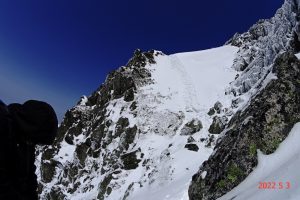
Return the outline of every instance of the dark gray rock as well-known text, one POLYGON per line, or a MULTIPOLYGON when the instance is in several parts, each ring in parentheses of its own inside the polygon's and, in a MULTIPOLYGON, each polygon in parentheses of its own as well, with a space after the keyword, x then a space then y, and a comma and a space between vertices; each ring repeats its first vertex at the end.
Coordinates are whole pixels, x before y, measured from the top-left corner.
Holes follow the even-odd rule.
POLYGON ((115 137, 116 137, 120 136, 122 132, 124 132, 126 127, 129 125, 129 121, 128 118, 121 117, 121 119, 120 117, 116 125, 115 132, 115 137))
POLYGON ((214 110, 219 114, 220 114, 223 106, 218 100, 214 105, 214 110))
POLYGON ((60 188, 56 186, 52 188, 50 192, 47 196, 47 199, 56 200, 63 200, 65 197, 66 196, 62 193, 61 188, 60 188))
POLYGON ((186 148, 191 151, 193 151, 197 152, 199 149, 199 147, 195 144, 189 144, 191 143, 187 144, 186 143, 185 148, 186 148))
POLYGON ((134 183, 131 183, 128 187, 126 191, 125 192, 124 196, 122 200, 130 200, 128 198, 133 189, 134 183))
POLYGON ((108 186, 111 181, 113 178, 112 174, 108 174, 100 184, 99 188, 99 192, 97 196, 97 199, 102 200, 106 199, 105 198, 105 194, 109 191, 106 190, 108 190, 108 186))
POLYGON ((192 143, 196 141, 195 140, 191 135, 187 140, 188 143, 192 143))
POLYGON ((130 105, 130 110, 132 111, 136 109, 137 107, 137 103, 135 101, 131 103, 133 104, 130 105))
POLYGON ((192 119, 190 122, 186 123, 182 129, 181 130, 180 136, 181 135, 191 135, 199 131, 203 128, 202 122, 198 119, 192 119))
POLYGON ((213 119, 213 121, 209 128, 209 133, 215 134, 219 134, 225 129, 226 121, 227 117, 223 116, 224 117, 215 116, 213 119))
POLYGON ((50 160, 50 161, 43 163, 43 168, 41 170, 41 180, 46 183, 47 183, 51 182, 53 177, 54 177, 55 173, 56 165, 57 167, 57 162, 53 160, 50 160))
POLYGON ((210 117, 211 116, 215 114, 215 109, 214 108, 210 108, 209 112, 207 113, 210 117))
POLYGON ((89 146, 84 143, 81 144, 77 146, 75 151, 76 153, 77 158, 78 158, 81 165, 82 166, 84 166, 85 160, 87 157, 89 146))
POLYGON ((205 147, 211 147, 214 142, 215 142, 215 138, 214 135, 210 135, 207 141, 207 145, 206 143, 205 147))
POLYGON ((142 161, 139 159, 137 159, 137 154, 136 156, 137 151, 133 151, 135 152, 128 153, 121 156, 121 159, 123 163, 123 169, 128 170, 136 169, 138 166, 138 164, 142 161))
POLYGON ((129 145, 133 143, 137 132, 137 126, 135 125, 134 127, 130 127, 126 129, 124 139, 123 141, 125 142, 121 145, 126 149, 124 150, 128 150, 129 146, 129 145))
POLYGON ((244 101, 240 98, 235 98, 237 99, 232 100, 231 107, 233 108, 237 108, 239 104, 243 102, 244 101))
POLYGON ((127 102, 133 101, 134 99, 134 92, 133 88, 131 88, 125 92, 124 96, 124 100, 127 102))
POLYGON ((211 107, 207 114, 210 116, 212 116, 216 113, 220 114, 222 110, 223 105, 218 101, 217 101, 212 108, 211 107))
POLYGON ((57 151, 56 149, 52 148, 46 148, 43 152, 42 156, 42 160, 49 160, 54 157, 57 151))
POLYGON ((71 134, 67 134, 65 137, 66 144, 67 143, 71 145, 74 145, 73 139, 74 139, 71 134))
POLYGON ((143 53, 140 49, 136 49, 134 53, 134 55, 132 59, 130 59, 127 65, 128 66, 134 66, 139 68, 143 68, 148 63, 153 64, 155 63, 154 56, 154 50, 147 52, 143 53))

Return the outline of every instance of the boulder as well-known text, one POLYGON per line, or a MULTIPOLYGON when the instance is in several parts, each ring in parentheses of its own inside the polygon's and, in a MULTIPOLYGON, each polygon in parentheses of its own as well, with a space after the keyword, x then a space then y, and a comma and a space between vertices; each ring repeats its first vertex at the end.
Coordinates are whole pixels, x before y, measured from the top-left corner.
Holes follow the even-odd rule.
POLYGON ((228 121, 227 117, 223 116, 224 117, 215 116, 213 119, 213 121, 210 127, 209 128, 209 133, 215 134, 219 134, 224 130, 226 122, 227 119, 228 121))
POLYGON ((214 110, 219 114, 220 114, 223 106, 218 100, 214 105, 214 110))
POLYGON ((197 152, 199 149, 199 147, 195 144, 186 144, 185 147, 186 148, 191 151, 193 151, 197 152))
POLYGON ((191 135, 199 131, 203 128, 202 122, 198 119, 192 119, 190 122, 186 123, 182 129, 181 130, 180 136, 181 135, 191 135))

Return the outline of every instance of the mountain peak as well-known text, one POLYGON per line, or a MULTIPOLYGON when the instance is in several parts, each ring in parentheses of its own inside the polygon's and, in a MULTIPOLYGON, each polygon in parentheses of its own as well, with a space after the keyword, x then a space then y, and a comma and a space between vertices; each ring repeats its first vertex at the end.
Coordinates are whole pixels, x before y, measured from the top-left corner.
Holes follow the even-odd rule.
POLYGON ((299 1, 287 0, 271 19, 259 21, 243 34, 236 34, 224 46, 207 50, 166 55, 159 51, 153 50, 146 52, 136 49, 127 64, 110 73, 103 84, 88 97, 83 96, 75 107, 68 111, 59 129, 59 135, 53 147, 46 147, 39 150, 40 163, 38 167, 40 197, 46 199, 129 199, 133 200, 146 199, 215 199, 223 195, 241 182, 253 169, 257 164, 256 149, 260 148, 263 153, 273 153, 281 141, 286 138, 291 127, 299 118, 297 99, 299 84, 296 79, 299 62, 293 54, 299 50, 298 29, 298 9, 299 1))

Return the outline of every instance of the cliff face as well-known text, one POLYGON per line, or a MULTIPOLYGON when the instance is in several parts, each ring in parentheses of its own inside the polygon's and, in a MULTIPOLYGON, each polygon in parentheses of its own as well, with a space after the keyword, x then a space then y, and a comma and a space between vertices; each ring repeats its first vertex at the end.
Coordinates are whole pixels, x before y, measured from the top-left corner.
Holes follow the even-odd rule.
POLYGON ((276 13, 274 17, 269 20, 262 20, 250 28, 248 32, 240 35, 236 34, 228 43, 239 46, 240 50, 233 66, 241 72, 236 80, 232 82, 229 92, 232 92, 242 103, 245 96, 251 96, 249 102, 245 103, 233 117, 226 126, 221 138, 219 138, 213 153, 208 160, 202 164, 198 173, 194 175, 189 190, 189 195, 190 199, 216 199, 231 190, 247 177, 257 164, 257 156, 256 152, 259 148, 264 154, 269 154, 274 152, 278 146, 286 137, 295 123, 299 122, 299 74, 299 61, 294 55, 299 49, 299 24, 298 26, 299 15, 298 2, 287 0, 282 7, 276 13))
POLYGON ((272 80, 256 97, 251 100, 249 106, 244 110, 235 114, 231 121, 227 125, 224 135, 217 144, 213 155, 206 161, 202 165, 198 173, 194 175, 189 189, 190 199, 216 199, 231 190, 247 177, 257 164, 257 149, 259 149, 265 154, 273 153, 279 145, 287 136, 294 124, 300 121, 300 63, 296 57, 291 53, 283 53, 276 59, 271 71, 278 78, 272 80))
POLYGON ((226 43, 236 46, 240 48, 233 67, 240 72, 239 76, 237 78, 232 84, 229 92, 233 92, 234 94, 239 96, 242 94, 249 92, 252 94, 258 92, 252 88, 258 88, 267 75, 270 71, 276 57, 280 54, 286 51, 294 51, 298 52, 300 50, 299 33, 299 25, 298 21, 299 15, 298 3, 293 0, 286 0, 281 8, 277 10, 275 16, 270 19, 262 20, 259 21, 249 29, 249 31, 242 34, 236 34, 226 43))
MULTIPOLYGON (((150 72, 145 68, 146 64, 155 64, 154 57, 161 53, 152 51, 144 53, 137 49, 128 64, 109 74, 105 82, 88 98, 84 96, 80 100, 77 105, 66 113, 62 123, 59 128, 58 136, 53 147, 46 147, 39 150, 41 161, 39 175, 40 181, 39 190, 41 199, 64 199, 68 197, 67 194, 71 195, 80 190, 81 192, 93 190, 97 191, 93 197, 86 197, 89 199, 96 198, 103 199, 105 194, 110 192, 108 186, 114 174, 120 173, 120 168, 135 167, 131 162, 127 165, 122 166, 118 161, 122 154, 125 159, 132 159, 133 163, 139 161, 134 154, 123 155, 132 143, 138 131, 137 127, 129 124, 129 119, 124 115, 135 115, 136 111, 136 102, 134 101, 137 88, 151 82, 150 72), (119 114, 119 118, 115 119, 111 119, 117 109, 124 109, 119 113, 123 112, 127 114, 119 114), (93 183, 94 179, 102 175, 102 180, 97 179, 98 183, 93 183), (116 104, 122 104, 123 107, 112 109, 116 104), (107 147, 113 143, 115 143, 113 148, 109 149, 107 147), (118 138, 118 142, 113 141, 118 138), (98 185, 102 181, 98 189, 98 185)), ((81 198, 78 193, 76 198, 81 198)))

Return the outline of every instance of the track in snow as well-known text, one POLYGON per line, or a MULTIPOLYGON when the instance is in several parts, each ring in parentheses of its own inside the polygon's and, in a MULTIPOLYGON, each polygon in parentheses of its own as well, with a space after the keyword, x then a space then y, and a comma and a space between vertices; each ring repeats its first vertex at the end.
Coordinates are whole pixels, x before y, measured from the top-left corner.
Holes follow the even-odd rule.
POLYGON ((199 112, 199 110, 195 108, 198 104, 197 94, 191 78, 187 72, 184 66, 184 65, 176 55, 171 55, 170 58, 172 68, 178 72, 180 75, 182 83, 183 81, 184 89, 183 94, 186 108, 185 106, 186 111, 190 112, 195 111, 195 112, 199 112))

